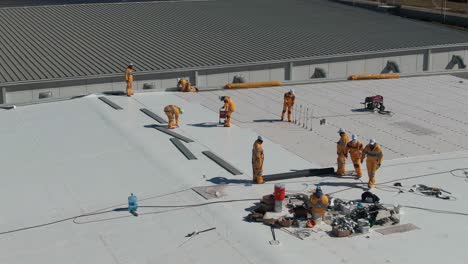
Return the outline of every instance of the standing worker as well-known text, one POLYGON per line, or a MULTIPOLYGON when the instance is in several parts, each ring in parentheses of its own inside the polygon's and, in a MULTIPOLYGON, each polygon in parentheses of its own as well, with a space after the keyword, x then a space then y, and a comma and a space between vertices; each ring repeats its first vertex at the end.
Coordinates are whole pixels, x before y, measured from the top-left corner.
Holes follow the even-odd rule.
POLYGON ((383 155, 381 147, 376 143, 375 139, 371 139, 368 144, 364 149, 362 153, 361 159, 361 163, 363 162, 367 155, 367 157, 366 164, 369 178, 368 187, 370 190, 375 184, 375 174, 377 170, 378 169, 379 169, 383 160, 383 155))
POLYGON ((325 215, 327 207, 328 209, 329 204, 329 200, 327 195, 323 194, 323 193, 320 186, 317 186, 316 190, 310 197, 310 203, 311 213, 314 220, 320 218, 321 216, 322 220, 325 220, 325 215))
POLYGON ((292 111, 295 101, 295 97, 294 90, 290 88, 288 92, 284 94, 284 98, 283 109, 281 117, 281 121, 285 120, 284 119, 284 116, 287 110, 288 114, 288 122, 291 122, 292 116, 292 111))
POLYGON ((236 107, 233 101, 230 97, 226 96, 222 96, 221 95, 220 100, 224 102, 224 104, 223 108, 225 109, 226 113, 226 122, 224 126, 226 127, 230 127, 231 125, 231 118, 232 114, 235 110, 236 107))
POLYGON ((349 153, 354 166, 357 177, 360 178, 362 177, 361 162, 361 158, 364 147, 363 145, 358 139, 357 135, 353 134, 352 136, 352 140, 347 143, 346 148, 346 153, 349 153))
POLYGON ((133 63, 130 63, 127 67, 125 74, 126 88, 126 93, 129 98, 132 94, 133 96, 133 74, 134 70, 133 67, 133 63))
POLYGON ((178 91, 185 92, 198 92, 198 89, 195 87, 191 86, 191 84, 188 80, 184 79, 179 79, 178 84, 177 82, 177 87, 178 91))
POLYGON ((346 146, 349 141, 349 137, 345 130, 346 129, 340 128, 338 132, 340 136, 340 139, 337 143, 337 156, 338 154, 337 161, 337 169, 336 174, 342 176, 346 175, 345 174, 346 164, 346 160, 348 156, 346 149, 346 146))
POLYGON ((253 178, 253 182, 258 184, 262 184, 263 182, 263 165, 264 157, 263 148, 262 146, 263 140, 262 136, 258 136, 257 140, 254 142, 252 152, 252 158, 253 178))
POLYGON ((175 127, 179 127, 179 115, 184 113, 182 112, 184 112, 182 108, 181 108, 176 105, 169 105, 164 108, 164 111, 167 116, 169 121, 168 124, 168 128, 170 129, 174 129, 175 127))

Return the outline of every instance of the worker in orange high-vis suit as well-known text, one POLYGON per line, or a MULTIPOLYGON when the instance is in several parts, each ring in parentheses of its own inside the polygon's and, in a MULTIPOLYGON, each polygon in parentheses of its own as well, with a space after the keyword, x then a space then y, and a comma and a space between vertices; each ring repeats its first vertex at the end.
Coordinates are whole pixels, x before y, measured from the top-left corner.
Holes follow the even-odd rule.
POLYGON ((254 141, 252 152, 252 158, 253 178, 253 182, 258 184, 262 184, 263 182, 263 168, 264 156, 262 144, 263 144, 263 139, 260 135, 255 142, 254 141))
POLYGON ((361 160, 362 152, 364 148, 363 144, 359 141, 357 135, 352 134, 351 141, 348 142, 346 146, 346 153, 349 153, 354 166, 357 177, 360 178, 362 177, 361 162, 361 160))
POLYGON ((129 98, 132 94, 133 96, 133 74, 134 70, 133 67, 133 63, 130 63, 127 67, 125 74, 126 88, 126 93, 129 98))
POLYGON ((164 111, 168 118, 168 128, 171 129, 176 128, 174 127, 179 127, 179 115, 184 113, 182 112, 184 112, 182 108, 181 108, 176 105, 169 105, 164 108, 164 111))
POLYGON ((383 160, 383 153, 381 147, 376 143, 375 139, 371 139, 368 144, 364 149, 362 153, 361 159, 361 163, 363 162, 367 155, 367 157, 366 164, 369 178, 368 187, 370 189, 374 187, 375 183, 375 176, 376 172, 380 167, 383 160))
POLYGON ((317 219, 321 217, 323 221, 324 219, 325 221, 325 214, 327 209, 329 205, 329 200, 327 195, 323 194, 323 193, 320 186, 317 186, 316 190, 310 197, 310 204, 311 212, 313 219, 317 219))
POLYGON ((235 104, 231 98, 227 96, 223 96, 219 98, 224 102, 224 104, 223 108, 224 108, 226 112, 226 122, 224 126, 226 127, 230 127, 231 125, 231 120, 232 114, 235 110, 236 108, 235 104))
POLYGON ((291 122, 292 116, 292 111, 295 101, 295 96, 294 91, 295 90, 291 89, 286 93, 284 94, 284 98, 283 109, 281 117, 281 121, 285 120, 284 119, 284 116, 287 110, 288 114, 288 122, 291 122))
POLYGON ((195 87, 191 86, 191 84, 188 80, 184 79, 180 79, 177 84, 177 87, 178 91, 185 92, 198 92, 198 89, 195 87))
POLYGON ((341 176, 345 175, 346 164, 346 160, 348 155, 347 153, 346 146, 349 141, 349 137, 345 130, 341 127, 338 132, 340 136, 340 140, 337 143, 337 169, 336 174, 341 176))

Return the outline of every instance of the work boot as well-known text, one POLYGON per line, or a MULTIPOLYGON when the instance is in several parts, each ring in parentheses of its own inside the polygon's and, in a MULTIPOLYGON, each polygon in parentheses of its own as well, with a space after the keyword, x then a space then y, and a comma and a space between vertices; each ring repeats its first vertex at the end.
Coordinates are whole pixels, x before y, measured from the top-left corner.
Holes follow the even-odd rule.
POLYGON ((283 117, 282 119, 281 117, 280 121, 284 121, 283 117))
POLYGON ((288 120, 288 122, 291 122, 291 120, 288 120))

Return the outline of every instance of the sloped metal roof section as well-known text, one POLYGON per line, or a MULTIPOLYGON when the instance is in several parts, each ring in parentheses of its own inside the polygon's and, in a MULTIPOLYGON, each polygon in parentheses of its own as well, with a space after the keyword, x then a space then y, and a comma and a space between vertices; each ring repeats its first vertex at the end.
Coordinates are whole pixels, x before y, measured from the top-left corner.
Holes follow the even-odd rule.
POLYGON ((302 1, 271 1, 255 0, 235 4, 225 1, 161 2, 102 4, 6 8, 0 9, 0 83, 83 77, 121 73, 128 62, 134 62, 139 72, 152 72, 246 64, 348 54, 382 52, 386 51, 468 43, 467 33, 368 11, 322 0, 302 1))

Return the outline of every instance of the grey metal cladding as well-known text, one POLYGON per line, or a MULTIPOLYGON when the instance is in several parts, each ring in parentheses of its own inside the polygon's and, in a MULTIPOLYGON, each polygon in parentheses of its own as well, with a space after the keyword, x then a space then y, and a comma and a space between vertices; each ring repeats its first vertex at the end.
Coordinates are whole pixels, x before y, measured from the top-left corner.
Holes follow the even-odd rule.
POLYGON ((135 63, 137 71, 152 72, 176 69, 210 67, 336 55, 468 43, 468 33, 343 5, 323 0, 296 1, 260 0, 245 1, 212 1, 127 3, 5 8, 0 9, 0 83, 70 78, 122 73, 128 61, 135 63))

